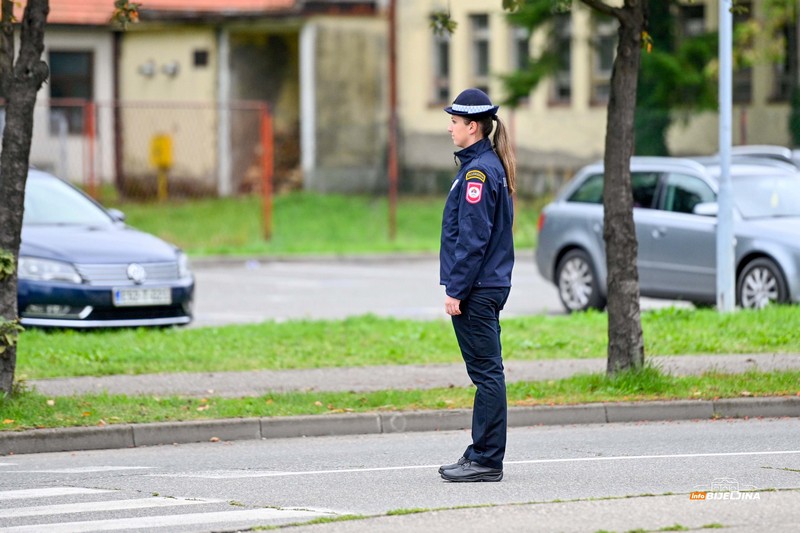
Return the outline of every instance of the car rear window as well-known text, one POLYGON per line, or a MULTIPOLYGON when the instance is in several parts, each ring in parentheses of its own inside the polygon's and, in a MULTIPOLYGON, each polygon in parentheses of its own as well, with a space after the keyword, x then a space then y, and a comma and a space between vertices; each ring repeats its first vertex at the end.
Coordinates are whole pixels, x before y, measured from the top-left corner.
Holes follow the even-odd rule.
POLYGON ((569 196, 568 201, 573 202, 599 204, 603 202, 603 174, 597 174, 589 177, 569 196))
MULTIPOLYGON (((645 208, 652 208, 655 199, 660 177, 660 173, 652 172, 634 172, 631 176, 633 203, 634 207, 645 208)), ((603 174, 596 174, 588 177, 569 197, 568 201, 572 202, 601 204, 603 201, 603 174)))

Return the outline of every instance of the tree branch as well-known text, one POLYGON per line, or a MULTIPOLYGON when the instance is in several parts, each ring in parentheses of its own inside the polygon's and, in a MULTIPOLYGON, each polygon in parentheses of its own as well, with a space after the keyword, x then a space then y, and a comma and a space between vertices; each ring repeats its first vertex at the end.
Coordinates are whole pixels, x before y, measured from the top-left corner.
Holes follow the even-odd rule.
POLYGON ((620 18, 620 9, 610 6, 601 0, 579 0, 584 4, 591 8, 601 12, 606 15, 614 17, 618 19, 620 18))

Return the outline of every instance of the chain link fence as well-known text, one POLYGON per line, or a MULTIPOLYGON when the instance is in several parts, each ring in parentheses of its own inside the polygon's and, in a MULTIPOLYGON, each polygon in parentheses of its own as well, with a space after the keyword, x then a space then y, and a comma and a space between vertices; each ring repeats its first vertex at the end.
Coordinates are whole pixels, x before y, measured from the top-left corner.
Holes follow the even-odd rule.
POLYGON ((123 200, 160 200, 262 193, 265 183, 279 191, 296 189, 302 186, 300 167, 299 124, 273 124, 268 105, 262 102, 236 102, 223 106, 212 103, 164 102, 93 102, 53 99, 36 106, 34 120, 34 134, 30 158, 31 164, 82 186, 94 196, 100 198, 111 191, 123 200))

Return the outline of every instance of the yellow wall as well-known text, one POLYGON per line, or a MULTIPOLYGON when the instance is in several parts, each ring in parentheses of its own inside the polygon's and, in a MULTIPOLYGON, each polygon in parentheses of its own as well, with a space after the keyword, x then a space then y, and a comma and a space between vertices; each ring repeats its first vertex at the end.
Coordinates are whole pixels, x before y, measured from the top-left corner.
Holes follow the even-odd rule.
MULTIPOLYGON (((451 39, 450 71, 451 101, 462 90, 470 86, 471 38, 469 24, 469 14, 486 13, 490 15, 492 81, 489 92, 494 102, 504 98, 502 83, 497 76, 512 70, 511 33, 500 1, 464 0, 449 2, 442 0, 419 0, 414 2, 398 2, 399 111, 407 146, 406 158, 411 165, 431 165, 448 159, 442 151, 449 141, 447 134, 448 117, 442 112, 442 103, 433 102, 434 42, 428 19, 433 12, 450 9, 451 17, 458 25, 451 39)), ((590 103, 592 60, 590 10, 575 1, 572 16, 572 99, 569 105, 556 106, 549 104, 550 80, 542 82, 530 99, 512 114, 510 109, 501 107, 500 118, 513 123, 520 164, 543 167, 555 166, 565 169, 603 156, 607 106, 590 103)), ((789 144, 787 124, 788 104, 769 102, 772 79, 771 66, 763 62, 754 66, 752 103, 744 107, 734 106, 733 140, 735 144, 789 144)), ((687 122, 677 117, 668 135, 668 144, 674 154, 711 154, 718 150, 717 113, 694 114, 687 122)), ((717 28, 718 5, 715 0, 709 0, 705 13, 707 27, 717 28)), ((543 46, 544 36, 536 34, 530 43, 533 50, 543 46)), ((763 16, 763 2, 755 0, 754 17, 763 16)))
POLYGON ((126 33, 122 43, 120 66, 120 95, 122 103, 124 162, 126 172, 141 176, 155 172, 149 161, 150 142, 156 134, 167 134, 173 137, 174 164, 170 175, 176 177, 189 176, 213 183, 216 173, 216 129, 217 119, 215 106, 217 62, 215 34, 213 28, 150 27, 126 33), (194 50, 208 50, 208 64, 203 67, 194 67, 194 50), (139 72, 148 63, 155 65, 155 73, 148 77, 139 72), (173 63, 178 65, 178 73, 172 77, 162 70, 173 63))
MULTIPOLYGON (((510 72, 512 68, 512 35, 500 2, 487 2, 483 0, 461 0, 447 3, 439 0, 421 0, 398 3, 398 29, 399 51, 398 76, 401 120, 406 136, 423 134, 447 136, 448 117, 443 113, 441 103, 431 101, 433 68, 433 37, 429 22, 430 13, 450 7, 451 17, 459 25, 451 38, 450 74, 451 90, 450 100, 454 99, 460 91, 471 86, 471 63, 469 14, 487 13, 490 17, 490 60, 492 72, 490 91, 493 102, 504 98, 502 83, 496 75, 510 72)), ((544 82, 533 94, 530 101, 517 109, 513 118, 516 142, 518 149, 554 153, 568 152, 577 157, 590 158, 598 157, 603 151, 606 110, 604 106, 590 106, 589 101, 589 79, 588 10, 576 7, 572 57, 573 65, 573 105, 558 107, 548 105, 549 81, 544 82)), ((511 109, 501 107, 500 117, 508 123, 511 119, 511 109)), ((533 48, 541 44, 541 37, 535 36, 532 40, 533 48)))

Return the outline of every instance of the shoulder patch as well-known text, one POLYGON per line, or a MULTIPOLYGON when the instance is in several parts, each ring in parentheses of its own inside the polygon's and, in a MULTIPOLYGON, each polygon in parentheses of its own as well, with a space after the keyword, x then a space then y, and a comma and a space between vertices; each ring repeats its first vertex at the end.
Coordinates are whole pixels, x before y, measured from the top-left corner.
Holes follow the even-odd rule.
POLYGON ((471 204, 475 204, 480 202, 482 195, 482 191, 483 183, 474 182, 470 184, 468 181, 466 192, 466 201, 471 204))
POLYGON ((477 179, 481 181, 481 182, 485 182, 486 180, 486 176, 482 171, 478 170, 471 170, 466 173, 465 180, 477 179))

